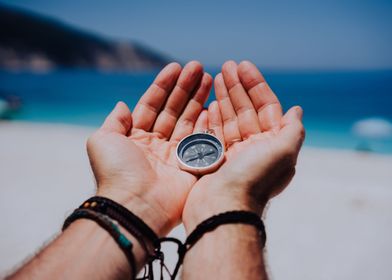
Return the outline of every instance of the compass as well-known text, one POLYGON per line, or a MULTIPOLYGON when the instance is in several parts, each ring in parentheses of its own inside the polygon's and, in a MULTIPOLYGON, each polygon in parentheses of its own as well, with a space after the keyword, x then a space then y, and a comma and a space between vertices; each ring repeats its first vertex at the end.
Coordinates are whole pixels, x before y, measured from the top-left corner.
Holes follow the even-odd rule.
POLYGON ((181 169, 185 170, 194 174, 201 175, 215 171, 222 163, 224 158, 224 147, 221 141, 214 135, 212 130, 208 130, 208 131, 192 134, 185 137, 177 144, 176 155, 181 169))

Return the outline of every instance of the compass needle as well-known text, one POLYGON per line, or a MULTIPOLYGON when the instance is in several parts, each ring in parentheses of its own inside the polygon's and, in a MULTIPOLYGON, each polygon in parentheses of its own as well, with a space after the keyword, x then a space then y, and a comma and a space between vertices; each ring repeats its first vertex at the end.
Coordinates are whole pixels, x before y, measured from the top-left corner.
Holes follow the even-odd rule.
POLYGON ((214 154, 213 150, 212 152, 207 152, 209 153, 204 154, 204 156, 209 156, 213 154, 214 154))
POLYGON ((189 172, 197 174, 204 174, 212 172, 218 168, 222 164, 224 156, 224 147, 221 141, 216 137, 210 133, 206 132, 201 133, 195 133, 187 136, 182 139, 177 146, 177 158, 180 164, 180 168, 189 172))

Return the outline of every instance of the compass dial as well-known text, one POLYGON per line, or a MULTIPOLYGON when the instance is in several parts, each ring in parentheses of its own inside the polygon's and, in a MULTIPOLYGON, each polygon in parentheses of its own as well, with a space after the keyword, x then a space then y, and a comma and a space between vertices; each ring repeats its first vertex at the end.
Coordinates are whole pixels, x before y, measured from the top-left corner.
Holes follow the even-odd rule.
POLYGON ((207 169, 215 164, 222 159, 223 155, 223 146, 221 142, 214 136, 210 134, 204 133, 198 133, 187 136, 183 139, 179 144, 177 148, 177 156, 181 164, 191 169, 207 169))

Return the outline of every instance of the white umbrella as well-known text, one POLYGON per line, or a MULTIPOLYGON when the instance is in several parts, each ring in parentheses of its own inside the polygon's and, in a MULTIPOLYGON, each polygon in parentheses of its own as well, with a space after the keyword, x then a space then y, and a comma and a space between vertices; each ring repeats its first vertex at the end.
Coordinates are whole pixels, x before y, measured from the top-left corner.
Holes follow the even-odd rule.
POLYGON ((369 119, 364 119, 356 122, 352 127, 352 132, 356 135, 360 137, 374 139, 385 139, 392 138, 392 122, 389 121, 385 119, 379 118, 367 118, 369 119))

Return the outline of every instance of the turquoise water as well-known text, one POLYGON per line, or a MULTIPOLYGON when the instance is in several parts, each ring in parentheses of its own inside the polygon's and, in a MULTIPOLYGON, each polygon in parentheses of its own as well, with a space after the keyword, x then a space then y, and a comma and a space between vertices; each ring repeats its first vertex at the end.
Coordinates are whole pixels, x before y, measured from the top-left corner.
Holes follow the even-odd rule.
MULTIPOLYGON (((302 106, 305 112, 304 121, 307 133, 305 145, 320 147, 328 147, 346 149, 355 149, 360 146, 381 153, 392 153, 392 138, 367 140, 353 134, 351 129, 353 124, 362 119, 378 117, 392 122, 392 71, 374 71, 372 72, 269 72, 263 73, 271 86, 279 97, 285 109, 298 104, 302 106)), ((153 80, 156 73, 102 73, 87 71, 58 71, 46 74, 14 73, 0 72, 0 96, 9 95, 18 96, 22 102, 21 109, 12 116, 13 119, 42 122, 66 123, 98 126, 117 101, 121 99, 133 107, 139 98, 153 80)), ((218 71, 208 71, 213 74, 218 71)), ((213 94, 209 101, 213 99, 213 94)))

